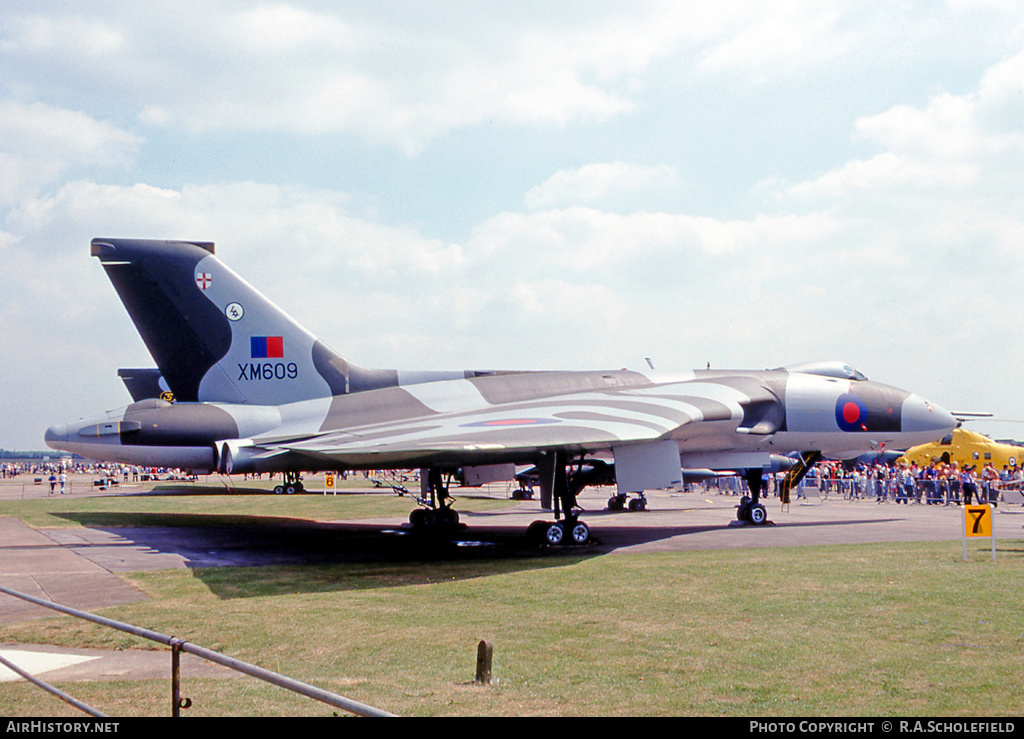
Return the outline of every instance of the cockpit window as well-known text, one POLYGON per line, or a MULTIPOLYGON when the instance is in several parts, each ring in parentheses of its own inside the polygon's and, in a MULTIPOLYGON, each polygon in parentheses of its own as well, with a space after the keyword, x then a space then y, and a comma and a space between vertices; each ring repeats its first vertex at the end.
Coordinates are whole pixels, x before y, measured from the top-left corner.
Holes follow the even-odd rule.
POLYGON ((849 373, 850 379, 858 381, 867 381, 868 378, 862 373, 848 365, 844 365, 843 369, 849 373))
POLYGON ((867 381, 866 376, 848 364, 836 361, 823 361, 821 362, 811 362, 788 366, 782 369, 789 371, 847 380, 858 381, 867 381))

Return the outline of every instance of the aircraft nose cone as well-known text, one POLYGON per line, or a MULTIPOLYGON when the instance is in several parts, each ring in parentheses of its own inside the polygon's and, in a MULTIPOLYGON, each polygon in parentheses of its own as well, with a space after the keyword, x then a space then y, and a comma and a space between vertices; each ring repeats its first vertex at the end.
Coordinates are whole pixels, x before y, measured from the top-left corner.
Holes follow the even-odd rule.
POLYGON ((903 432, 933 434, 935 440, 951 432, 957 425, 956 419, 947 411, 941 407, 915 394, 910 394, 904 402, 901 415, 903 432))

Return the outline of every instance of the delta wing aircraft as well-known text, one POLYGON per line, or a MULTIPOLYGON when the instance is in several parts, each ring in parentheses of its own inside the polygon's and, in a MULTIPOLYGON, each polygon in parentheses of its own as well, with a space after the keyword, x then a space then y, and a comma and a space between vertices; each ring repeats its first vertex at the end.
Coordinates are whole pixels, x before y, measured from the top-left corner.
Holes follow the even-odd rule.
POLYGON ((799 452, 799 462, 788 472, 787 483, 794 484, 818 457, 849 458, 878 448, 905 448, 944 437, 958 424, 948 412, 915 394, 871 381, 845 364, 828 362, 765 371, 705 370, 674 373, 651 371, 402 371, 363 368, 337 355, 216 258, 213 243, 97 238, 90 243, 157 364, 144 384, 168 389, 174 399, 147 397, 117 411, 47 429, 47 445, 96 460, 226 473, 283 472, 289 485, 298 485, 298 471, 421 468, 424 481, 423 506, 412 513, 412 524, 457 523, 447 487, 457 470, 509 464, 537 465, 542 489, 554 503, 554 522, 538 522, 532 531, 552 544, 588 542, 591 531, 580 518, 575 496, 589 483, 616 483, 620 495, 670 487, 682 482, 682 468, 743 471, 752 493, 742 501, 737 518, 756 525, 768 522, 760 500, 762 471, 783 455, 799 452))

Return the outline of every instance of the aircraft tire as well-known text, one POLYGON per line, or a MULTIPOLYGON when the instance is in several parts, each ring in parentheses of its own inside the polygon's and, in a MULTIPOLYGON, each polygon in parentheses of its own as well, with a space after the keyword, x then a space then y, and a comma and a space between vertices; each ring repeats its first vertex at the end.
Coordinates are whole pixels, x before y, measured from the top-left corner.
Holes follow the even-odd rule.
POLYGON ((646 501, 639 498, 635 498, 629 502, 628 507, 630 511, 646 511, 646 501))
POLYGON ((767 512, 764 506, 760 504, 749 506, 748 514, 750 522, 756 525, 764 525, 767 521, 767 512))
POLYGON ((546 531, 549 524, 544 521, 534 521, 527 527, 527 537, 533 544, 543 544, 546 539, 546 531))
POLYGON ((747 497, 741 497, 739 500, 739 505, 736 509, 736 521, 751 521, 751 498, 747 497))
POLYGON ((284 494, 285 490, 283 485, 276 485, 273 490, 275 494, 279 495, 284 494))
POLYGON ((551 546, 558 546, 562 544, 566 537, 566 532, 564 527, 559 521, 548 525, 544 533, 545 542, 551 546))
POLYGON ((587 544, 590 540, 590 532, 589 528, 585 523, 578 521, 572 527, 570 533, 571 542, 576 545, 582 545, 587 544))

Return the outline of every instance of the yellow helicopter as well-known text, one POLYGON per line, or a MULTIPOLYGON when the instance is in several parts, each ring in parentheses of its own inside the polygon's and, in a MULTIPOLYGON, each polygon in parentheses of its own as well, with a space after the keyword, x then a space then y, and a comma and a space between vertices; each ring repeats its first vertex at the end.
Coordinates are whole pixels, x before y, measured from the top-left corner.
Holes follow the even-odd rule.
POLYGON ((933 460, 948 464, 954 462, 961 468, 968 465, 982 467, 990 461, 997 471, 1005 466, 1012 468, 1024 464, 1024 447, 997 442, 979 433, 962 428, 957 428, 949 435, 939 441, 916 446, 909 449, 897 460, 897 464, 906 464, 915 463, 920 466, 928 466, 933 460))

